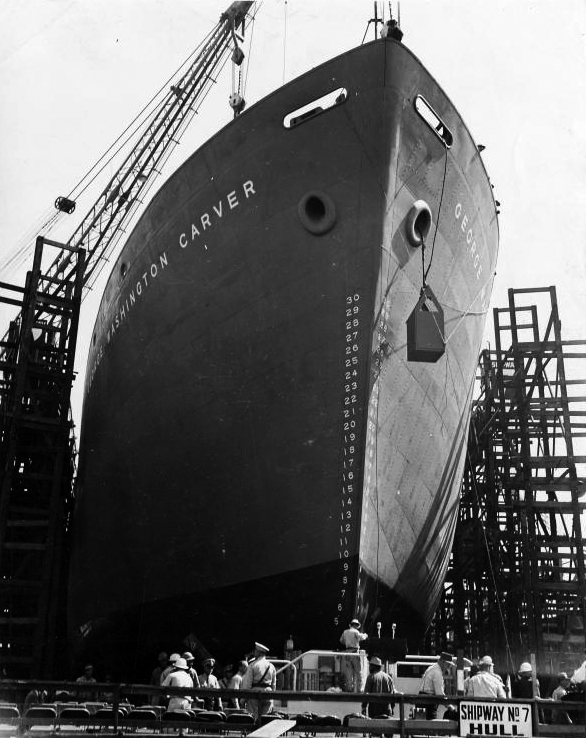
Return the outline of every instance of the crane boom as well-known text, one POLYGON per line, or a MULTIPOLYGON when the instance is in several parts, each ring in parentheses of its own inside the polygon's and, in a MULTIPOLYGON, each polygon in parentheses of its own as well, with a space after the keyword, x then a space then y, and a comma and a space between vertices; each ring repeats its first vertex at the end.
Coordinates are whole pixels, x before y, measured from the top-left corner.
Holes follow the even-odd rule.
POLYGON ((213 79, 213 75, 226 61, 237 27, 243 26, 252 2, 234 2, 222 15, 201 52, 180 80, 171 87, 165 98, 147 124, 138 142, 109 182, 68 241, 69 249, 61 249, 44 275, 59 281, 72 267, 71 248, 83 248, 86 252, 85 269, 83 283, 87 285, 101 262, 113 248, 124 227, 128 222, 139 205, 141 196, 149 187, 195 113, 197 103, 201 100, 213 79))

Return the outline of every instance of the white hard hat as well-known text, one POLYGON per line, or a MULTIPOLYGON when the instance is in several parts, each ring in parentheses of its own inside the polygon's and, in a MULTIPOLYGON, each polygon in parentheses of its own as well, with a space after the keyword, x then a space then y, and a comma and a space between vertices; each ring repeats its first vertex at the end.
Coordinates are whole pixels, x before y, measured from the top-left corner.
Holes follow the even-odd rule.
POLYGON ((519 668, 519 673, 528 673, 532 672, 532 667, 530 663, 528 662, 522 662, 519 668))

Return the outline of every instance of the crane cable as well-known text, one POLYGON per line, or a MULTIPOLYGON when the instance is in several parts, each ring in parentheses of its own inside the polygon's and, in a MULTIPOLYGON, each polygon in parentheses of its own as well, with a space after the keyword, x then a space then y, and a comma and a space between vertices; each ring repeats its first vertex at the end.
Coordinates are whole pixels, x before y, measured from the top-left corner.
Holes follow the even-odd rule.
MULTIPOLYGON (((82 297, 82 303, 93 287, 108 261, 109 258, 123 234, 120 230, 114 236, 85 286, 86 291, 82 297)), ((212 81, 208 80, 207 86, 203 91, 199 101, 198 107, 202 105, 213 87, 212 81)), ((188 126, 198 109, 192 108, 190 114, 186 116, 182 125, 184 127, 188 126)), ((263 2, 256 4, 254 11, 251 15, 249 23, 252 23, 254 29, 254 21, 259 10, 263 2)), ((178 71, 198 52, 200 47, 208 41, 209 35, 185 61, 181 66, 178 71)), ((171 147, 166 153, 164 159, 159 163, 162 169, 172 154, 173 149, 171 147)), ((142 193, 143 199, 155 184, 154 178, 146 186, 142 193)), ((220 70, 226 62, 229 51, 227 47, 223 53, 226 58, 218 64, 220 70)), ((166 92, 166 86, 173 78, 177 76, 177 72, 160 88, 166 92)), ((215 33, 217 26, 210 35, 215 33)))
MULTIPOLYGON (((70 191, 66 198, 74 200, 83 195, 96 179, 125 147, 143 124, 148 115, 152 115, 154 108, 161 105, 161 97, 165 97, 170 83, 179 76, 181 72, 209 41, 219 28, 220 22, 216 25, 154 94, 122 132, 89 169, 70 191)), ((34 249, 36 236, 49 234, 65 214, 61 211, 55 211, 51 208, 42 213, 20 238, 16 245, 0 262, 0 271, 4 276, 8 273, 13 273, 23 265, 30 257, 34 249)))

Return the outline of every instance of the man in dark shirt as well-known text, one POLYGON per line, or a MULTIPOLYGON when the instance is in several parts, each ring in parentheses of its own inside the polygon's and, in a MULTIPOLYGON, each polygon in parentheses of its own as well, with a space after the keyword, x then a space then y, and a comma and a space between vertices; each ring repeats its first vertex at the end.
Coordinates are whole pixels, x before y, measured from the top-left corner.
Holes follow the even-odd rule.
MULTIPOLYGON (((366 693, 395 694, 395 690, 393 680, 391 676, 382 670, 382 663, 379 657, 373 656, 369 662, 369 674, 366 680, 364 691, 366 693)), ((394 707, 394 703, 387 703, 380 701, 365 702, 362 703, 362 712, 372 718, 383 717, 387 717, 393 714, 394 707)))
POLYGON ((534 697, 540 698, 540 684, 536 677, 533 676, 533 672, 531 664, 527 662, 523 662, 520 666, 517 674, 512 681, 511 686, 512 698, 532 699, 534 697))

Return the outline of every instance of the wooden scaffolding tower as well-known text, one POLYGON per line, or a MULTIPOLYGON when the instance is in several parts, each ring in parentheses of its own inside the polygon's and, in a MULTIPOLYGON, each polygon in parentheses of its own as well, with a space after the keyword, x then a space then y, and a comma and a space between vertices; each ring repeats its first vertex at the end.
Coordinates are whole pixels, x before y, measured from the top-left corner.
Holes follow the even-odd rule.
POLYGON ((72 421, 70 414, 70 398, 84 268, 84 250, 65 246, 39 237, 36 242, 33 269, 28 273, 24 288, 2 283, 0 301, 22 308, 18 318, 12 322, 0 349, 0 662, 8 677, 52 678, 58 642, 65 636, 66 536, 73 497, 72 487, 75 459, 72 421), (65 276, 42 276, 43 249, 47 247, 70 248, 65 276))
POLYGON ((533 653, 542 672, 571 671, 583 658, 586 615, 585 544, 583 536, 585 497, 586 380, 579 375, 584 362, 586 340, 562 341, 555 286, 538 289, 509 289, 509 307, 494 310, 495 350, 482 352, 478 369, 479 395, 473 406, 458 524, 443 596, 428 638, 430 648, 460 647, 473 657, 489 653, 512 672, 533 653))

